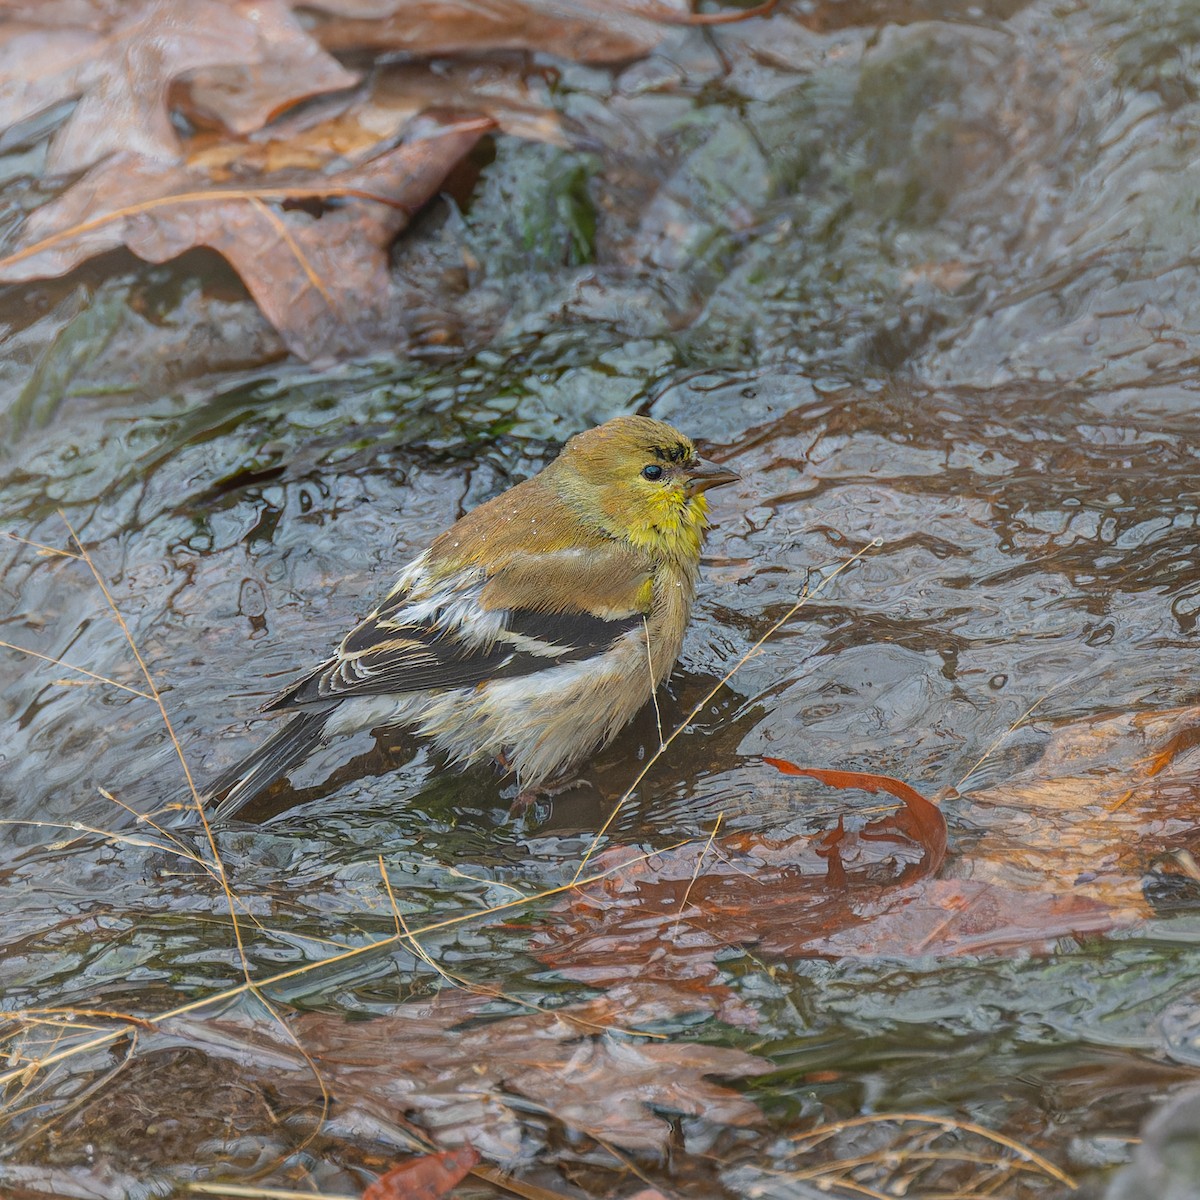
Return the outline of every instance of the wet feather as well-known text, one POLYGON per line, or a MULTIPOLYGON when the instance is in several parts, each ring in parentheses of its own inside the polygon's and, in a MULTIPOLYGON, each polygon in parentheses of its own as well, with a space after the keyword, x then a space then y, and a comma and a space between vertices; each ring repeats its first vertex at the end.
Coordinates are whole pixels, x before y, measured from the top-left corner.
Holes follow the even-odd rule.
POLYGON ((231 816, 321 743, 363 729, 402 724, 431 739, 453 764, 466 765, 490 758, 509 764, 525 788, 534 788, 570 768, 615 736, 667 677, 679 655, 695 594, 707 509, 705 491, 737 476, 698 457, 691 442, 669 426, 645 417, 626 417, 576 436, 545 470, 464 516, 403 570, 384 602, 346 635, 336 653, 268 703, 264 711, 302 714, 209 789, 219 818, 231 816))

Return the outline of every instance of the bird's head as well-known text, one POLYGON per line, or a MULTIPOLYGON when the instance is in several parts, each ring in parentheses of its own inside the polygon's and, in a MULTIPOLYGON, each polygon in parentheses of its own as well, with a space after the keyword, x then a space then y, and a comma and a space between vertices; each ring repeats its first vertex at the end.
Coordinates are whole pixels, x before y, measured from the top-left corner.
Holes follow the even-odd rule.
POLYGON ((576 508, 598 520, 604 531, 658 557, 698 559, 707 516, 706 490, 739 479, 737 473, 699 457, 691 440, 665 423, 643 416, 619 417, 571 438, 551 469, 556 487, 576 508))

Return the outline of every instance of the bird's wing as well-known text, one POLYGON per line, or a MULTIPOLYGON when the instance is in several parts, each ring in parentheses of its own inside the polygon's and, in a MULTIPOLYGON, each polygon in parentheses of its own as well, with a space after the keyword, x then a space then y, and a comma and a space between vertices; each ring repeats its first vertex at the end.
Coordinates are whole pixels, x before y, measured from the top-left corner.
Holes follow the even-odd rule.
POLYGON ((652 567, 640 557, 619 550, 600 552, 593 550, 516 555, 491 575, 474 568, 433 587, 420 572, 408 573, 384 604, 348 633, 335 656, 268 703, 263 711, 275 711, 366 696, 471 686, 492 679, 511 678, 604 653, 617 638, 641 626, 652 602, 652 567))

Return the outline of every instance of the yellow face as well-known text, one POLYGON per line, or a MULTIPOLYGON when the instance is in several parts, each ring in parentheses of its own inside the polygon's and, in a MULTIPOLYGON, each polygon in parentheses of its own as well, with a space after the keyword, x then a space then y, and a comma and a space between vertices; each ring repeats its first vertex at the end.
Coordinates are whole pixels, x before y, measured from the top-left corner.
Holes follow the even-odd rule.
POLYGON ((707 519, 706 489, 737 479, 736 474, 700 458, 692 442, 669 425, 643 417, 618 418, 572 439, 557 463, 579 482, 571 491, 584 491, 600 510, 607 531, 656 556, 692 560, 698 559, 707 519))
POLYGON ((702 492, 691 492, 686 466, 696 454, 688 442, 691 453, 677 462, 653 458, 642 464, 634 477, 613 486, 614 497, 628 522, 627 536, 638 548, 673 557, 698 558, 707 520, 707 501, 702 492))

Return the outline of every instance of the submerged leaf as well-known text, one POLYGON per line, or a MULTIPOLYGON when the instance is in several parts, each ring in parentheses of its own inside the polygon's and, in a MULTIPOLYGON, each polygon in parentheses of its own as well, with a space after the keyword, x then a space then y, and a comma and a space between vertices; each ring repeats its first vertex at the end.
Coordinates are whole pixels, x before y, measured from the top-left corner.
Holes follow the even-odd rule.
POLYGON ((526 1113, 533 1111, 558 1121, 570 1131, 627 1149, 662 1153, 671 1141, 672 1128, 661 1112, 693 1115, 718 1124, 745 1126, 762 1116, 755 1103, 709 1077, 747 1078, 770 1071, 769 1061, 736 1049, 679 1041, 642 1040, 626 1031, 633 1026, 674 1017, 686 1007, 672 990, 647 987, 553 1010, 487 1019, 494 997, 447 991, 428 1001, 407 1003, 368 1021, 307 1012, 288 1022, 295 1042, 274 1025, 242 1020, 173 1021, 170 1031, 185 1043, 236 1063, 238 1076, 248 1088, 265 1073, 287 1103, 310 1107, 318 1097, 310 1064, 315 1064, 343 1123, 360 1130, 374 1123, 411 1128, 408 1121, 434 1131, 440 1144, 470 1144, 487 1158, 509 1159, 531 1153, 526 1113))
POLYGON ((567 977, 597 986, 635 979, 666 981, 707 992, 730 1020, 739 1012, 722 980, 722 964, 753 945, 757 954, 784 959, 809 956, 902 957, 1044 949, 1058 937, 1107 931, 1115 919, 1107 905, 1058 891, 1019 890, 985 882, 936 879, 947 853, 947 825, 940 810, 908 785, 886 776, 798 767, 783 760, 766 760, 787 774, 810 776, 835 787, 887 792, 905 801, 901 812, 848 831, 842 823, 818 836, 774 840, 755 834, 739 834, 619 864, 630 852, 617 849, 595 860, 594 867, 612 872, 606 879, 576 890, 533 935, 534 952, 567 977))
POLYGON ((236 0, 229 9, 253 23, 259 53, 256 61, 234 66, 211 66, 191 72, 182 98, 191 115, 213 119, 230 132, 245 134, 263 127, 284 110, 309 97, 354 87, 360 75, 345 68, 313 39, 283 0, 236 0))
POLYGON ((304 1014, 294 1025, 296 1033, 343 1104, 408 1114, 418 1121, 433 1121, 449 1140, 469 1139, 481 1148, 519 1144, 518 1113, 501 1098, 515 1092, 577 1132, 631 1150, 663 1151, 672 1132, 659 1111, 702 1116, 715 1123, 745 1126, 760 1117, 756 1106, 735 1092, 710 1080, 708 1076, 745 1077, 770 1070, 768 1062, 736 1050, 684 1042, 641 1041, 597 1031, 599 1025, 636 1015, 615 1013, 604 1004, 476 1022, 488 1000, 458 995, 427 1004, 407 1004, 376 1020, 351 1022, 318 1014, 304 1014))
POLYGON ((970 853, 972 878, 1015 888, 1029 888, 1031 879, 1052 891, 1068 890, 1109 907, 1123 922, 1144 917, 1149 910, 1143 890, 1147 873, 1178 848, 1194 845, 1196 788, 1200 780, 1200 757, 1195 754, 1200 707, 1109 714, 1042 727, 1040 753, 991 786, 967 792, 955 802, 963 820, 975 830, 970 853))
POLYGON ((364 1190, 362 1200, 442 1200, 480 1161, 480 1155, 468 1143, 454 1150, 428 1155, 392 1168, 364 1190))
MULTIPOLYGON (((947 829, 945 819, 940 810, 911 786, 896 778, 871 773, 800 767, 788 761, 766 756, 763 760, 785 774, 810 777, 830 787, 862 790, 870 793, 885 792, 903 801, 908 821, 896 826, 904 835, 918 842, 925 848, 927 860, 923 865, 928 873, 935 873, 944 863, 947 846, 947 829)), ((876 822, 874 836, 884 836, 887 824, 876 822)))
POLYGON ((211 247, 230 261, 263 312, 295 353, 305 358, 370 345, 371 335, 393 315, 387 256, 389 243, 440 185, 451 168, 492 124, 489 118, 471 114, 429 115, 414 123, 403 143, 370 161, 332 175, 315 174, 247 187, 213 188, 207 178, 191 170, 129 156, 110 158, 52 203, 36 211, 27 221, 22 245, 0 261, 0 281, 20 281, 64 274, 89 259, 123 244, 144 259, 161 263, 197 246, 211 247), (327 200, 321 215, 278 207, 288 200, 327 200))

